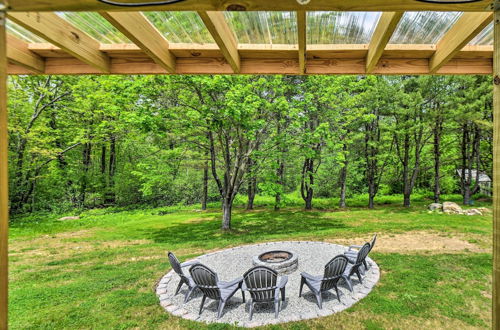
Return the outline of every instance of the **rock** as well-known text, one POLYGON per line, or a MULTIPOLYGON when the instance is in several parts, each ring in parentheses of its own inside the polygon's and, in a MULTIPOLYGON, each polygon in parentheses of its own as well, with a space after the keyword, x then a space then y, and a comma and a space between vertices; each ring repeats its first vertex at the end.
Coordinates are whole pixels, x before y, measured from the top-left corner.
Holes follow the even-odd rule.
POLYGON ((453 202, 444 202, 443 205, 443 211, 444 213, 453 214, 462 214, 463 210, 462 209, 459 205, 453 202))
POLYGON ((482 213, 477 209, 467 209, 469 210, 465 210, 464 209, 463 214, 471 216, 472 215, 482 215, 482 213))
POLYGON ((65 217, 62 217, 58 219, 59 221, 74 220, 78 220, 81 218, 78 216, 69 216, 65 217))
POLYGON ((441 211, 443 209, 443 205, 439 203, 431 203, 428 207, 430 211, 441 211))
POLYGON ((488 214, 492 212, 492 210, 488 208, 484 207, 481 207, 476 209, 481 212, 483 214, 488 214))

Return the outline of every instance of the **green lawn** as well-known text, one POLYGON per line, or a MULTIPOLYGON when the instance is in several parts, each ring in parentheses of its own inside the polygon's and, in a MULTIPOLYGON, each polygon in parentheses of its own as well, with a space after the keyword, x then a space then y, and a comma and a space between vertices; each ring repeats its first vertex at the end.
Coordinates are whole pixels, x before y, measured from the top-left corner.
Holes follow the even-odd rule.
POLYGON ((218 208, 203 212, 191 208, 167 208, 129 211, 111 210, 94 210, 83 212, 81 219, 59 222, 54 215, 40 215, 15 219, 10 232, 10 325, 12 329, 40 328, 45 329, 161 328, 224 329, 233 327, 221 325, 208 326, 170 316, 159 305, 154 290, 155 284, 169 268, 165 252, 172 249, 183 260, 214 250, 242 244, 280 240, 310 240, 360 243, 376 232, 381 236, 372 256, 382 269, 381 280, 372 293, 347 311, 324 318, 269 327, 273 329, 327 329, 444 328, 455 329, 488 328, 491 320, 491 215, 469 217, 457 215, 429 214, 421 202, 407 210, 394 204, 380 205, 373 211, 358 207, 342 211, 330 208, 306 212, 295 206, 276 213, 263 205, 252 212, 236 208, 233 221, 234 232, 221 233, 218 208))

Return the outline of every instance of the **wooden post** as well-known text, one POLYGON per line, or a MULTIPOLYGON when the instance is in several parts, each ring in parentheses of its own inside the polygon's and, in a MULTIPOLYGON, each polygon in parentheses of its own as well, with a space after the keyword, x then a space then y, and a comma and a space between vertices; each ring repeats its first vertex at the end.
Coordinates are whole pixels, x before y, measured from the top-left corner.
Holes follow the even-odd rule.
POLYGON ((0 329, 7 329, 8 325, 8 227, 9 217, 8 202, 9 198, 8 193, 8 150, 7 109, 7 61, 6 24, 5 26, 6 18, 4 11, 0 11, 0 329))
POLYGON ((500 8, 498 8, 499 1, 495 0, 494 25, 493 73, 494 78, 493 93, 493 275, 493 280, 492 284, 493 288, 492 301, 493 301, 492 316, 493 330, 500 330, 500 8))

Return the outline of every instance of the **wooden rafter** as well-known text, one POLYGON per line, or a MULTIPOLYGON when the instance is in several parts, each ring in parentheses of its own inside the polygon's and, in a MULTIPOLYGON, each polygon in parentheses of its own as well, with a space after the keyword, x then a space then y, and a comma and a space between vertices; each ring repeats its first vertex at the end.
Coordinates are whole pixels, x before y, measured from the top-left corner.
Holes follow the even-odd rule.
POLYGON ((219 47, 223 55, 235 73, 240 73, 240 56, 238 52, 237 43, 236 38, 225 20, 222 12, 205 12, 199 11, 198 13, 210 33, 219 47))
POLYGON ((379 20, 370 42, 368 52, 366 58, 366 72, 369 73, 373 71, 382 55, 386 46, 390 39, 400 20, 403 15, 403 12, 383 12, 379 20))
POLYGON ((100 14, 121 32, 138 46, 158 64, 171 73, 175 72, 175 56, 170 52, 168 42, 141 12, 103 12, 100 14))
POLYGON ((438 43, 436 47, 436 51, 430 61, 430 72, 435 73, 458 52, 471 40, 479 33, 492 21, 493 13, 491 12, 486 12, 482 13, 464 13, 438 43))
POLYGON ((31 51, 28 47, 27 43, 7 33, 7 57, 10 62, 23 67, 35 73, 43 73, 45 69, 45 64, 43 58, 31 51))
POLYGON ((78 59, 103 72, 109 72, 109 58, 99 50, 99 42, 89 36, 88 35, 54 13, 17 13, 9 12, 8 18, 35 34, 56 45, 78 59))
MULTIPOLYGON (((254 0, 250 1, 232 0, 219 1, 209 0, 187 0, 179 2, 160 6, 141 7, 140 10, 163 11, 222 11, 226 10, 273 11, 297 11, 301 10, 314 11, 473 11, 477 12, 490 10, 491 0, 482 0, 471 3, 459 3, 437 4, 427 3, 411 0, 314 0, 305 5, 300 4, 294 0, 254 0)), ((138 8, 117 7, 103 4, 95 0, 9 0, 9 9, 16 11, 106 11, 110 10, 117 11, 134 11, 138 8)), ((134 1, 123 0, 123 2, 132 2, 134 1)))
POLYGON ((299 65, 299 69, 301 74, 305 73, 306 69, 306 44, 307 46, 306 39, 306 11, 297 11, 297 19, 298 41, 298 51, 299 65))

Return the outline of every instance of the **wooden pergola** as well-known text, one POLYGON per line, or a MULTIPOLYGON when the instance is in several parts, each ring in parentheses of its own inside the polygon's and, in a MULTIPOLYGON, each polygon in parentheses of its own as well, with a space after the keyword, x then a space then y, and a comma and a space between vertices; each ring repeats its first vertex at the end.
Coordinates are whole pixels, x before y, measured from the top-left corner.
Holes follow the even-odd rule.
MULTIPOLYGON (((494 209, 493 218, 493 329, 500 329, 500 50, 500 0, 426 0, 311 0, 304 4, 298 0, 187 0, 173 1, 169 4, 137 7, 125 7, 105 4, 98 0, 0 0, 0 329, 7 329, 8 265, 8 176, 7 75, 26 74, 493 74, 494 115, 493 182, 494 209), (365 44, 307 44, 307 12, 330 11, 382 12, 374 29, 369 42, 365 44), (224 11, 295 11, 297 42, 292 44, 241 44, 224 15, 224 11), (393 44, 389 42, 404 14, 409 11, 463 12, 458 19, 435 44, 393 44), (147 11, 196 11, 215 43, 202 44, 169 42, 142 12, 147 11), (56 13, 73 11, 97 12, 133 43, 103 44, 56 13), (28 42, 7 32, 7 19, 47 42, 28 42), (492 45, 470 45, 470 41, 485 29, 493 21, 494 40, 492 45)), ((128 4, 142 0, 121 0, 128 4)))

